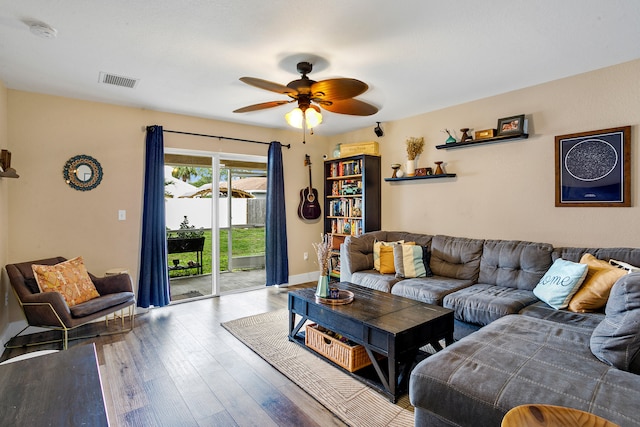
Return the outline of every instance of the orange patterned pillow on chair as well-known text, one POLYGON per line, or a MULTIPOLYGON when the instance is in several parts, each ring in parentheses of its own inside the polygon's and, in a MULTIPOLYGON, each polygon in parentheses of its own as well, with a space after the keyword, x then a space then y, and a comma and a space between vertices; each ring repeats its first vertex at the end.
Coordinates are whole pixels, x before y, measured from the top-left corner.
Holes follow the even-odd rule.
POLYGON ((36 281, 41 292, 51 292, 56 291, 61 293, 67 304, 70 307, 100 296, 91 280, 81 257, 77 257, 70 260, 54 265, 31 265, 36 281))

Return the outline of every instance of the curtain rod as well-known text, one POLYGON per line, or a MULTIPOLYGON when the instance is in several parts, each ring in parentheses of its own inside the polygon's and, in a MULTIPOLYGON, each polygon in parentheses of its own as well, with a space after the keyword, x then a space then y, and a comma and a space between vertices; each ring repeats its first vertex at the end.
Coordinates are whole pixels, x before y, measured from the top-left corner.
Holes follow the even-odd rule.
MULTIPOLYGON (((269 142, 258 141, 229 137, 204 134, 179 131, 163 129, 163 132, 181 134, 188 135, 205 137, 212 138, 223 139, 235 141, 245 142, 261 144, 270 145, 269 142)), ((280 145, 289 149, 291 148, 291 144, 283 144, 277 141, 273 141, 279 143, 280 145)))

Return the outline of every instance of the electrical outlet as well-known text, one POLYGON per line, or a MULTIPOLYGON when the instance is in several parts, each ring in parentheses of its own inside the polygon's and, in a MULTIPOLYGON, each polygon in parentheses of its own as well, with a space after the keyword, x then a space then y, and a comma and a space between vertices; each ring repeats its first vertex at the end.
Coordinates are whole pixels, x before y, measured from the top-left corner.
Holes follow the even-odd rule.
POLYGON ((309 252, 304 252, 303 255, 304 260, 307 261, 309 256, 308 253, 309 252))

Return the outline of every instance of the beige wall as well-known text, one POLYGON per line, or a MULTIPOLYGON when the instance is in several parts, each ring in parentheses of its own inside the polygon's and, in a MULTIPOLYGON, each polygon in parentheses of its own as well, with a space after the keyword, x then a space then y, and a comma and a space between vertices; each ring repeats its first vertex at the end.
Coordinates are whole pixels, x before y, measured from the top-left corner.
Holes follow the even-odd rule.
POLYGON ((548 242, 558 246, 640 246, 640 228, 636 221, 640 216, 638 170, 640 151, 638 145, 640 112, 640 59, 620 65, 390 123, 383 123, 385 137, 375 138, 372 127, 340 136, 340 143, 377 139, 381 149, 384 178, 391 175, 390 163, 406 163, 404 141, 407 136, 424 136, 426 149, 418 162, 419 167, 435 166, 433 161, 445 161, 445 171, 458 174, 455 179, 412 181, 382 184, 382 223, 384 229, 390 229, 494 239, 513 239, 548 242), (632 208, 555 208, 554 136, 625 125, 632 125, 632 208), (529 119, 530 139, 451 150, 436 150, 435 146, 444 143, 447 135, 440 131, 445 128, 458 130, 466 126, 477 130, 496 127, 497 119, 524 113, 529 119))

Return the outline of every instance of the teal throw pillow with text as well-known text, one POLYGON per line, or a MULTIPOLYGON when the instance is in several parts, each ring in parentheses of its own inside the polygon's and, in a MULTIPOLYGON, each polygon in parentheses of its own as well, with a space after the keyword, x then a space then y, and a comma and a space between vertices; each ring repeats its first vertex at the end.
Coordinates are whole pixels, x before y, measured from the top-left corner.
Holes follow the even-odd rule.
POLYGON ((557 259, 541 279, 534 289, 533 292, 535 296, 546 303, 550 306, 557 309, 562 309, 567 308, 570 300, 580 287, 586 276, 589 267, 585 264, 576 263, 562 259, 557 259))

